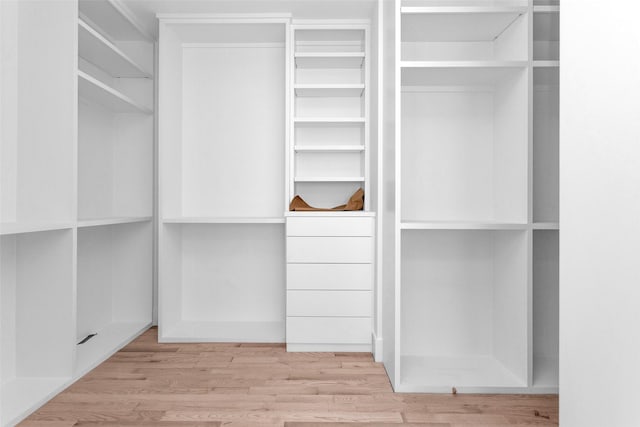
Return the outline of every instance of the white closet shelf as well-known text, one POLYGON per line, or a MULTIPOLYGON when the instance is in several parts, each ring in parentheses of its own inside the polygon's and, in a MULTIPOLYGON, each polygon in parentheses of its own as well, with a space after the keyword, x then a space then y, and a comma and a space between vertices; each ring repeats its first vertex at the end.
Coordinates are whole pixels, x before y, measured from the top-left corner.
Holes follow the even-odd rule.
POLYGON ((324 183, 337 182, 364 182, 366 178, 362 177, 298 177, 294 178, 294 182, 307 183, 321 183, 326 182, 324 183))
POLYGON ((295 84, 294 88, 296 96, 301 97, 361 97, 365 88, 365 84, 344 84, 340 85, 332 84, 295 84))
POLYGON ((312 68, 316 69, 325 68, 334 68, 338 69, 349 68, 361 68, 364 62, 365 55, 364 52, 298 52, 294 53, 296 68, 312 68))
POLYGON ((81 14, 91 20, 97 26, 112 37, 120 41, 144 41, 153 42, 154 38, 120 0, 79 0, 79 9, 81 14))
POLYGON ((536 68, 556 68, 560 66, 560 61, 558 60, 534 60, 533 63, 533 67, 536 68))
POLYGON ((77 224, 78 228, 101 226, 124 224, 136 223, 143 222, 148 222, 152 220, 152 216, 145 216, 141 217, 110 217, 106 218, 86 219, 80 219, 77 224))
POLYGON ((78 76, 79 96, 97 103, 115 112, 122 113, 136 113, 151 114, 154 112, 151 109, 140 104, 111 87, 96 79, 82 71, 78 70, 78 76))
POLYGON ((166 218, 162 219, 162 223, 169 224, 285 224, 285 220, 284 217, 177 217, 173 218, 166 218))
POLYGON ((404 230, 526 230, 528 227, 526 223, 491 222, 491 221, 435 221, 402 221, 400 228, 404 230))
POLYGON ((528 66, 527 61, 513 61, 491 60, 474 60, 470 61, 401 61, 400 66, 402 68, 447 69, 468 69, 491 68, 523 68, 528 66))
POLYGON ((559 223, 557 222, 534 222, 532 228, 535 230, 559 230, 559 223))
POLYGON ((73 228, 72 222, 13 222, 11 223, 0 223, 0 235, 7 235, 28 233, 48 231, 65 230, 73 228))
POLYGON ((3 424, 7 425, 15 425, 65 388, 71 383, 72 379, 69 375, 69 377, 22 377, 11 380, 3 384, 0 394, 2 403, 3 424))
POLYGON ((515 387, 522 388, 526 387, 526 381, 521 380, 495 358, 488 356, 447 357, 411 356, 402 356, 402 370, 399 391, 404 392, 450 392, 452 387, 456 387, 460 391, 468 391, 472 392, 479 388, 486 390, 488 388, 511 388, 515 387))
POLYGON ((402 20, 402 40, 412 42, 452 42, 493 41, 498 37, 521 16, 527 12, 528 8, 523 6, 406 6, 401 8, 402 20))
POLYGON ((514 73, 526 70, 529 65, 528 61, 402 61, 401 66, 401 74, 402 86, 422 87, 439 86, 453 87, 458 86, 497 86, 514 73))
POLYGON ((560 6, 554 5, 534 5, 533 10, 534 13, 559 13, 560 11, 560 6))
POLYGON ((297 117, 293 120, 297 124, 329 124, 327 125, 336 124, 346 124, 350 123, 354 124, 359 123, 365 123, 365 118, 361 117, 297 117))
POLYGON ((365 147, 362 145, 310 145, 307 146, 303 145, 296 145, 293 149, 297 152, 361 152, 365 150, 365 147))
POLYGON ((152 78, 151 74, 143 69, 143 68, 130 58, 119 48, 80 18, 78 24, 78 42, 79 56, 105 71, 113 77, 152 78))
POLYGON ((124 322, 120 323, 112 323, 98 331, 96 336, 93 337, 84 344, 77 345, 77 350, 75 370, 75 375, 80 376, 85 374, 108 358, 150 327, 152 323, 144 322, 124 322))
POLYGON ((217 322, 213 321, 182 321, 171 327, 166 331, 162 331, 158 342, 254 342, 258 343, 261 342, 272 343, 285 341, 285 322, 275 321, 270 322, 268 321, 227 322, 221 321, 217 322))

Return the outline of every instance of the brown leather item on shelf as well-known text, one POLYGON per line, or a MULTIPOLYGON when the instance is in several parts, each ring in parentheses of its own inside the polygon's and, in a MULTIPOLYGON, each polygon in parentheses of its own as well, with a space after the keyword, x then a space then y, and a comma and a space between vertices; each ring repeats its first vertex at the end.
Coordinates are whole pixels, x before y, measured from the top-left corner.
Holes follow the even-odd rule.
POLYGON ((360 187, 350 198, 347 204, 334 207, 335 208, 318 208, 308 205, 300 196, 296 195, 291 202, 289 208, 290 211, 354 211, 363 210, 364 202, 364 190, 360 187))

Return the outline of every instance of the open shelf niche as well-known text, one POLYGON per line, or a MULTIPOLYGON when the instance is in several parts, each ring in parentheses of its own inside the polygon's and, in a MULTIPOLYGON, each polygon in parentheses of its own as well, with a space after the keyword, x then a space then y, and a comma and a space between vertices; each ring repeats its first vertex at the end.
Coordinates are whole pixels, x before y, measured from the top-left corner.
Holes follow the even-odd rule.
POLYGON ((285 334, 284 217, 288 90, 287 74, 289 57, 286 42, 290 18, 228 18, 192 19, 163 14, 160 19, 160 128, 159 151, 160 201, 159 268, 159 341, 164 342, 284 342, 285 334))
POLYGON ((402 391, 425 391, 448 392, 454 387, 461 391, 471 391, 475 388, 526 387, 528 352, 527 337, 527 255, 528 239, 526 231, 431 230, 431 231, 402 231, 401 352, 400 385, 402 391))
POLYGON ((13 425, 37 408, 69 384, 73 375, 73 362, 75 346, 73 307, 74 296, 73 247, 73 233, 70 229, 0 237, 0 310, 2 317, 0 324, 0 369, 2 425, 13 425))
POLYGON ((401 57, 403 61, 505 61, 527 61, 528 22, 527 18, 528 6, 514 4, 496 5, 445 5, 432 2, 403 2, 401 9, 401 57))
POLYGON ((528 102, 528 71, 526 67, 467 67, 463 68, 401 67, 402 149, 401 223, 458 222, 527 224, 528 102))
POLYGON ((76 343, 79 343, 90 335, 97 334, 84 343, 77 345, 77 352, 75 370, 78 375, 84 374, 108 357, 111 351, 127 343, 131 338, 150 326, 151 321, 152 279, 152 226, 150 222, 110 225, 82 228, 78 230, 77 306, 76 343))
POLYGON ((294 86, 291 95, 291 131, 292 139, 289 152, 290 174, 288 200, 299 194, 310 205, 321 207, 331 207, 344 204, 359 187, 365 190, 365 210, 368 210, 369 172, 369 126, 368 87, 369 81, 368 58, 368 26, 339 21, 323 24, 299 22, 292 25, 292 59, 291 63, 294 86))

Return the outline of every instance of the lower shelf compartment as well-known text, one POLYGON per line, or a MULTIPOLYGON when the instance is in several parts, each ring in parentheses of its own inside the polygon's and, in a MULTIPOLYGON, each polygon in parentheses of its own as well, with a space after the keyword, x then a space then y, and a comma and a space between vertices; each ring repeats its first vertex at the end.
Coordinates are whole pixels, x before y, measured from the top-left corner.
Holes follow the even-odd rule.
POLYGON ((522 381, 508 369, 498 360, 489 356, 463 357, 439 357, 403 356, 401 360, 401 392, 451 392, 453 386, 460 391, 478 391, 472 389, 507 388, 524 388, 527 384, 522 381))
POLYGON ((171 327, 165 332, 161 326, 159 342, 245 342, 268 343, 281 343, 285 341, 285 322, 254 322, 250 321, 244 322, 187 321, 182 321, 171 327))
POLYGON ((149 322, 124 322, 120 323, 112 323, 98 331, 96 335, 86 342, 77 346, 77 350, 75 370, 75 375, 79 376, 83 375, 91 370, 108 358, 135 338, 151 326, 149 322))
POLYGON ((70 384, 72 378, 68 377, 25 377, 12 380, 2 385, 1 397, 2 425, 15 425, 50 399, 70 384))

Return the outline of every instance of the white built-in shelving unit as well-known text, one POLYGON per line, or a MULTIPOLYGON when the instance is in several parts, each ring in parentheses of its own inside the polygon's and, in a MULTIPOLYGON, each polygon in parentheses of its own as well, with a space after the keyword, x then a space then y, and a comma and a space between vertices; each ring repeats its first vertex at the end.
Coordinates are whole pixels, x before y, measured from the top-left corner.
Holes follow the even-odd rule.
POLYGON ((3 60, 1 80, 1 129, 0 296, 2 317, 0 321, 0 403, 0 426, 13 425, 138 335, 151 324, 152 295, 153 189, 153 42, 121 4, 112 0, 86 1, 74 2, 1 2, 0 7, 3 60), (98 334, 83 344, 77 344, 89 334, 98 334))
POLYGON ((364 210, 369 210, 369 142, 370 136, 369 79, 369 22, 321 21, 299 21, 292 25, 291 34, 292 56, 290 73, 293 89, 290 93, 290 141, 288 159, 288 178, 287 203, 297 194, 310 204, 319 207, 331 207, 344 204, 359 187, 364 188, 366 205, 364 210))
POLYGON ((558 214, 557 39, 558 6, 540 6, 524 1, 483 2, 475 1, 456 2, 396 0, 394 10, 386 9, 395 25, 395 110, 395 216, 395 220, 385 225, 396 241, 393 259, 384 263, 394 266, 393 308, 388 309, 391 335, 385 334, 385 347, 393 346, 384 359, 397 392, 451 392, 452 388, 465 392, 557 392, 557 274, 558 214))
MULTIPOLYGON (((160 15, 160 68, 159 145, 160 206, 159 253, 159 338, 161 342, 196 341, 284 342, 285 334, 285 237, 284 233, 285 165, 288 111, 288 52, 289 16, 160 15)), ((314 87, 300 90, 322 90, 314 87)))

